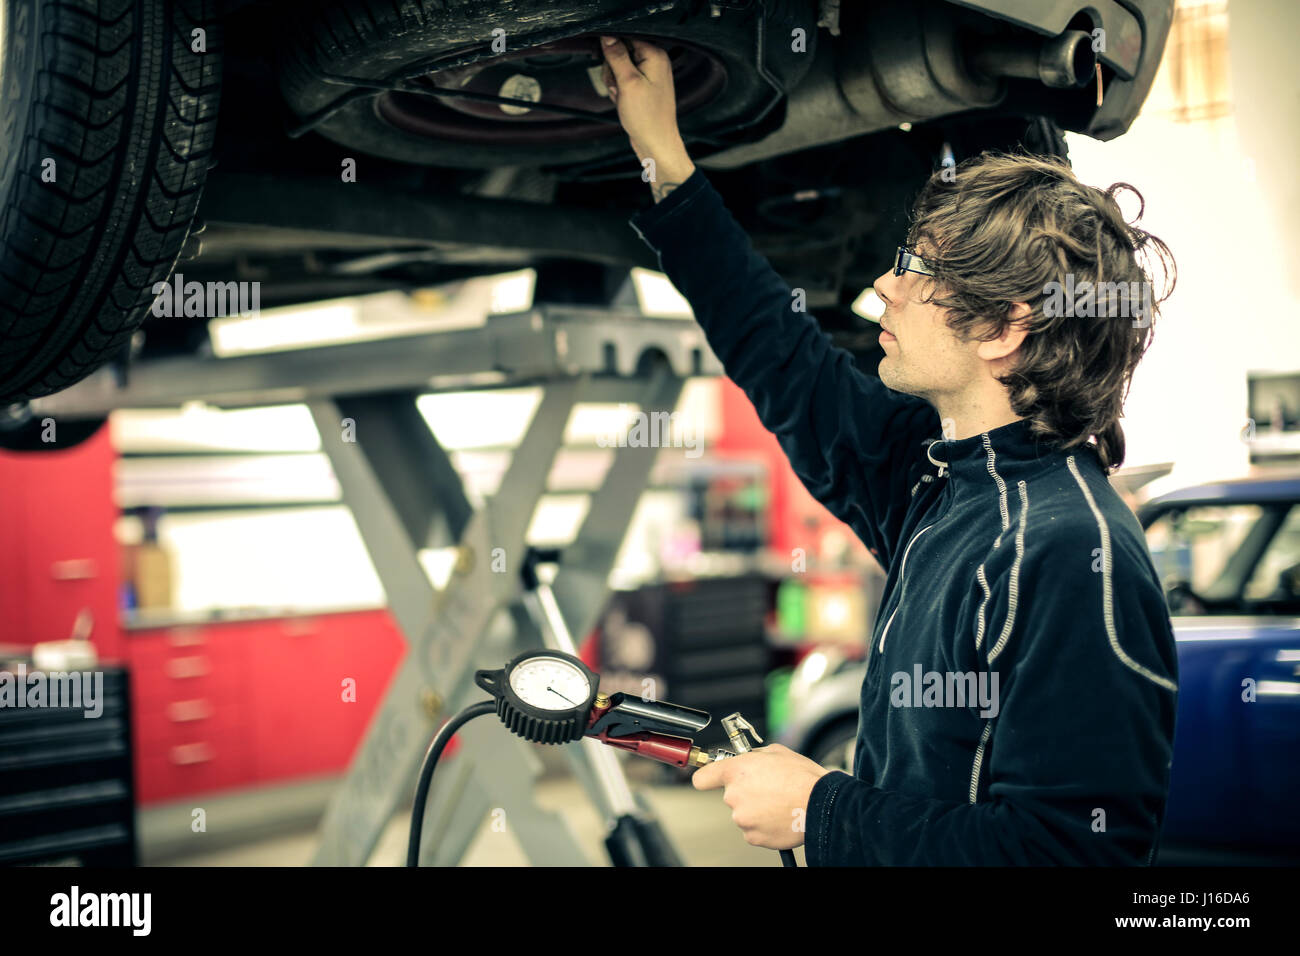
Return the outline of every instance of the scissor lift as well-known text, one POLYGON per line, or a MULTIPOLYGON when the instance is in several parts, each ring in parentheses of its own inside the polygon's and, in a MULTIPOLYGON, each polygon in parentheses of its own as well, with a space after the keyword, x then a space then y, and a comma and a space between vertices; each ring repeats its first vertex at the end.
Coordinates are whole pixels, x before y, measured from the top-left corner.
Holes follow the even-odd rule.
MULTIPOLYGON (((440 722, 482 696, 471 681, 476 667, 497 667, 516 651, 544 644, 564 650, 568 635, 585 635, 594 627, 608 597, 608 577, 658 453, 654 447, 619 447, 572 544, 567 545, 550 589, 563 627, 540 627, 526 609, 520 572, 527 551, 526 532, 562 444, 570 414, 578 403, 635 403, 644 413, 673 412, 686 377, 723 373, 695 323, 645 317, 634 307, 585 307, 539 304, 523 312, 489 317, 483 326, 400 338, 226 358, 176 358, 143 363, 123 382, 107 369, 64 392, 32 403, 35 414, 60 420, 101 416, 116 408, 174 407, 196 399, 222 408, 306 402, 409 650, 324 816, 316 865, 364 865, 393 815, 410 795, 422 754, 440 722), (415 406, 422 393, 540 385, 543 396, 495 494, 479 509, 472 507, 456 470, 415 406), (455 545, 455 567, 443 589, 435 589, 418 556, 419 550, 455 545)), ((508 827, 532 864, 590 865, 563 817, 537 807, 531 792, 541 766, 532 745, 480 720, 459 731, 464 750, 438 774, 426 819, 422 861, 434 865, 456 865, 492 809, 505 808, 508 827)), ((638 821, 614 862, 664 864, 681 862, 659 833, 647 806, 631 792, 613 751, 586 739, 563 750, 601 816, 610 821, 638 821)))

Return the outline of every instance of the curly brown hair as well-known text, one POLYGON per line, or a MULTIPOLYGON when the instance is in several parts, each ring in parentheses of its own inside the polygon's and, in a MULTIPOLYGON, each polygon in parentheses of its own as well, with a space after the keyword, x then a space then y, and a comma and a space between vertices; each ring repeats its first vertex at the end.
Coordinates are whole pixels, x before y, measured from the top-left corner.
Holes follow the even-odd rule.
POLYGON ((925 261, 936 271, 930 300, 946 310, 949 327, 968 340, 997 338, 1013 321, 1008 314, 1013 303, 1026 302, 1032 312, 1023 319, 1028 332, 1016 355, 1013 369, 997 380, 1009 388, 1012 411, 1030 422, 1032 432, 1066 448, 1084 445, 1093 449, 1107 471, 1119 467, 1125 457, 1125 440, 1119 421, 1134 369, 1152 341, 1158 305, 1173 291, 1177 269, 1166 243, 1136 226, 1145 208, 1140 192, 1125 182, 1103 190, 1081 183, 1064 160, 1044 156, 987 152, 932 175, 915 202, 908 244, 926 243, 925 261), (1125 189, 1137 196, 1139 210, 1130 224, 1124 217, 1116 196, 1125 189), (1153 293, 1157 273, 1161 281, 1158 295, 1153 293), (1077 290, 1081 309, 1069 299, 1077 290))

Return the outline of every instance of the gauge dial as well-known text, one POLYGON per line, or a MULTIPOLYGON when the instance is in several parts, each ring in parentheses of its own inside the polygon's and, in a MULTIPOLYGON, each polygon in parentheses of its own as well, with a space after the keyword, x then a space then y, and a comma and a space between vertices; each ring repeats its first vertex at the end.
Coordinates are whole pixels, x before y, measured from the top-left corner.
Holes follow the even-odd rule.
POLYGON ((535 656, 522 661, 511 669, 509 677, 510 687, 522 702, 542 710, 564 711, 580 707, 591 698, 592 687, 588 676, 572 662, 559 657, 535 656))
POLYGON ((590 721, 600 678, 577 657, 555 650, 535 650, 522 653, 501 669, 476 671, 475 683, 496 699, 497 715, 510 731, 535 743, 560 744, 581 739, 590 721))

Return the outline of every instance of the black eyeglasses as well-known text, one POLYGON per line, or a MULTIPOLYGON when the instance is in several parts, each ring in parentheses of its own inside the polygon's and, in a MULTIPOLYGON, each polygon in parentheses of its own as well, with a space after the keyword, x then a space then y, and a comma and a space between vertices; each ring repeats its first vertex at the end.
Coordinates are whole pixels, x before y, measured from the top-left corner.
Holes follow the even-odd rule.
POLYGON ((936 276, 931 266, 904 246, 899 246, 897 250, 894 266, 894 276, 901 276, 906 272, 912 272, 929 276, 936 276))

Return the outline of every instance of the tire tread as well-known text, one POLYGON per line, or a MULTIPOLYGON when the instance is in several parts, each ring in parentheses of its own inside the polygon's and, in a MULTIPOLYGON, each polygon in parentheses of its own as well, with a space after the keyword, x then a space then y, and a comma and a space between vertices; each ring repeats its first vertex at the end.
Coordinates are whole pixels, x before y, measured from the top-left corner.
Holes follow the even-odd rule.
POLYGON ((0 399, 11 402, 47 395, 72 385, 122 350, 147 313, 154 284, 170 276, 195 216, 214 146, 220 85, 221 40, 215 0, 58 0, 40 5, 39 60, 26 127, 30 132, 18 150, 17 173, 0 210, 0 399), (207 53, 190 51, 191 29, 207 31, 207 53), (55 160, 56 183, 41 181, 43 159, 55 160))

